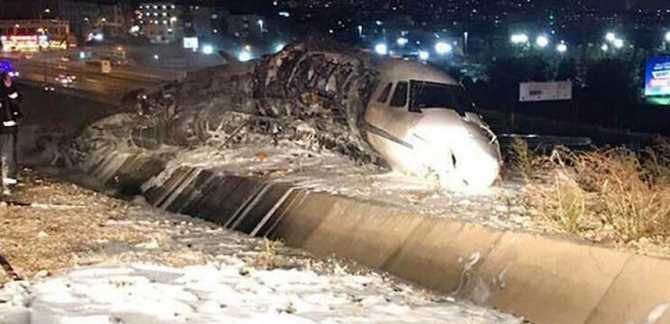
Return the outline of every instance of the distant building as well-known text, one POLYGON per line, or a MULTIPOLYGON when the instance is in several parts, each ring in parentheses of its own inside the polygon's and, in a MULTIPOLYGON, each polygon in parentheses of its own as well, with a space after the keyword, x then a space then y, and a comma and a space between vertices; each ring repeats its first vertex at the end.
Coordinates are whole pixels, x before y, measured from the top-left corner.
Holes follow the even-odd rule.
POLYGON ((129 12, 121 2, 113 4, 103 4, 101 7, 100 15, 98 19, 98 25, 102 27, 104 33, 113 37, 121 37, 127 35, 130 27, 130 16, 129 12))
POLYGON ((216 40, 226 33, 228 26, 226 19, 229 15, 228 11, 219 7, 197 6, 192 5, 190 6, 184 7, 183 18, 184 30, 185 36, 198 37, 199 39, 210 40, 216 40))
POLYGON ((231 14, 224 18, 227 26, 227 33, 231 36, 241 39, 261 39, 266 27, 266 23, 261 16, 252 14, 231 14))
POLYGON ((101 13, 101 9, 98 4, 86 1, 65 0, 61 2, 60 11, 59 15, 70 22, 70 27, 73 34, 81 41, 86 40, 88 36, 97 29, 96 23, 101 13))
POLYGON ((182 12, 181 8, 172 2, 145 2, 140 4, 135 13, 134 20, 139 28, 138 33, 146 37, 151 43, 162 44, 172 43, 179 40, 182 36, 183 29, 181 20, 182 12))

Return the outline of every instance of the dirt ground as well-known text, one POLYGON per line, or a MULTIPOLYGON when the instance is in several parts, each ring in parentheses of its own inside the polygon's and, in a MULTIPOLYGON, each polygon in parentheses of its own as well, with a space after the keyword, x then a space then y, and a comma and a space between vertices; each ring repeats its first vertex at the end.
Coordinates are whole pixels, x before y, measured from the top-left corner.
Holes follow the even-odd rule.
POLYGON ((345 268, 352 273, 369 273, 367 269, 351 262, 336 259, 318 260, 306 253, 285 247, 282 243, 252 238, 224 230, 216 225, 187 216, 164 212, 150 206, 141 198, 130 201, 118 199, 50 176, 43 170, 39 172, 25 168, 21 174, 22 184, 11 197, 4 197, 0 205, 0 266, 0 287, 12 279, 10 268, 22 279, 36 279, 58 275, 75 268, 93 265, 115 265, 136 262, 182 267, 202 264, 232 255, 239 257, 256 268, 269 269, 307 268, 320 272, 327 273, 345 268))
MULTIPOLYGON (((140 232, 131 228, 110 227, 106 225, 109 220, 125 220, 128 206, 125 202, 39 175, 31 169, 24 169, 22 176, 24 182, 11 197, 5 197, 0 205, 0 253, 20 276, 28 277, 49 275, 77 265, 84 265, 88 262, 80 256, 96 249, 103 243, 118 241, 132 244, 141 242, 147 238, 140 232)), ((0 272, 0 285, 9 279, 6 272, 0 272)))

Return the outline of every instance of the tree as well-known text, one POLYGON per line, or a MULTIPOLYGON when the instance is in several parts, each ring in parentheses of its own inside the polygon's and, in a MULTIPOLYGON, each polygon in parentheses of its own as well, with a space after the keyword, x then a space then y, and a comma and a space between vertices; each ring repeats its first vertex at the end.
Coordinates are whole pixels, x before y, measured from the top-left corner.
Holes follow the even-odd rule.
POLYGON ((495 104, 500 103, 509 108, 514 107, 518 99, 518 92, 519 83, 531 81, 546 81, 551 78, 551 71, 550 64, 541 55, 532 55, 534 56, 516 57, 500 59, 493 62, 489 69, 489 93, 487 97, 493 101, 488 104, 495 104))
POLYGON ((639 88, 636 83, 639 79, 638 64, 634 62, 617 58, 607 58, 596 62, 588 68, 586 75, 586 88, 585 97, 590 103, 584 112, 584 117, 593 122, 609 124, 616 126, 629 126, 624 124, 631 112, 632 106, 636 104, 637 93, 639 88))

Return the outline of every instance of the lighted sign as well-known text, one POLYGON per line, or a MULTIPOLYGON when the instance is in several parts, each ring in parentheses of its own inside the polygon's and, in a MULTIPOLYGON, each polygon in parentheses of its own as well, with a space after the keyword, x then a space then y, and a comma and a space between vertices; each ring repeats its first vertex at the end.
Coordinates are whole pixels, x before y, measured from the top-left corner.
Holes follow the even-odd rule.
POLYGON ((653 57, 647 61, 645 77, 645 96, 649 97, 660 96, 666 96, 670 95, 670 57, 653 57))
POLYGON ((193 49, 195 50, 199 48, 199 41, 197 37, 184 37, 183 40, 183 47, 186 49, 193 49))
POLYGON ((67 45, 66 43, 48 39, 46 35, 8 35, 10 36, 2 35, 0 39, 2 42, 2 50, 5 52, 12 52, 16 51, 21 52, 36 52, 42 49, 66 49, 67 45))

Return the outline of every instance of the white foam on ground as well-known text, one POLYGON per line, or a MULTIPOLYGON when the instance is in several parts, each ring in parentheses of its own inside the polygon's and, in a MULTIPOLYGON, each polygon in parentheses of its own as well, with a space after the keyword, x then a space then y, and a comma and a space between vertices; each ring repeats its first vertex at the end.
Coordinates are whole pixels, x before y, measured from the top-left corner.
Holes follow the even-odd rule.
POLYGON ((119 323, 139 324, 154 323, 437 323, 521 323, 519 319, 469 304, 451 301, 435 302, 402 288, 394 288, 379 277, 342 274, 323 275, 307 270, 249 270, 243 261, 232 256, 221 263, 188 267, 182 269, 138 264, 127 266, 82 268, 63 276, 32 284, 24 283, 9 283, 0 293, 0 323, 25 324, 74 324, 119 323))

